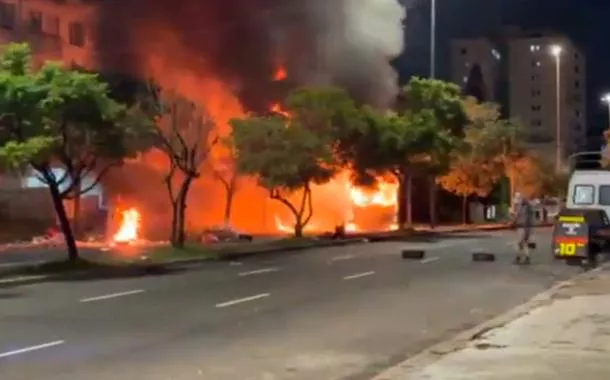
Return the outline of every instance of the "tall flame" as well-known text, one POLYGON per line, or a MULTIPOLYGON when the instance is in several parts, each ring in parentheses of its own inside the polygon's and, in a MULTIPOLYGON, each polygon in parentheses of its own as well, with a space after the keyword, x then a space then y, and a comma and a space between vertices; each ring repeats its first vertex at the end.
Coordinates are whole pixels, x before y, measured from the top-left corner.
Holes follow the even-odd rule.
MULTIPOLYGON (((397 210, 397 203, 398 184, 394 181, 389 181, 385 178, 377 178, 378 185, 376 189, 364 189, 355 187, 350 180, 349 170, 344 170, 328 183, 323 185, 313 186, 314 198, 319 196, 332 198, 339 209, 339 215, 331 215, 326 212, 324 216, 320 216, 320 209, 314 216, 314 220, 305 227, 305 232, 321 232, 337 224, 342 224, 346 232, 355 232, 362 231, 363 227, 358 223, 356 214, 357 210, 367 210, 368 214, 365 219, 372 213, 395 214, 397 210)), ((288 233, 293 232, 293 227, 275 215, 275 226, 278 231, 288 233)), ((279 102, 270 106, 270 111, 288 118, 292 116, 288 113, 279 102)), ((288 76, 288 71, 281 65, 275 72, 273 79, 277 81, 285 80, 288 76)), ((397 229, 396 223, 387 221, 378 223, 368 227, 383 229, 397 229)))
POLYGON ((113 237, 113 241, 119 243, 126 243, 136 241, 138 238, 139 228, 140 230, 141 216, 139 211, 134 208, 130 208, 121 212, 121 222, 118 230, 113 237))
POLYGON ((276 71, 274 74, 273 79, 275 81, 282 81, 286 79, 287 79, 288 75, 286 68, 282 66, 280 66, 276 71))

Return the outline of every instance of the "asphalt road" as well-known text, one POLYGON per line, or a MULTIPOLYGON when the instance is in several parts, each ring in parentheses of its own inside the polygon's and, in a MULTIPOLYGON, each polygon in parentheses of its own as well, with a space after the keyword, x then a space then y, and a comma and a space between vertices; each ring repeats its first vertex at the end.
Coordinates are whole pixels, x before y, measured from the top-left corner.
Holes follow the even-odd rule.
POLYGON ((451 236, 440 240, 415 243, 389 242, 319 249, 231 263, 208 263, 190 267, 187 271, 161 276, 124 279, 49 283, 0 289, 0 376, 2 380, 31 379, 60 380, 158 380, 255 380, 368 379, 377 372, 436 342, 447 338, 523 302, 556 282, 578 273, 580 269, 553 262, 549 248, 550 230, 537 232, 539 248, 530 267, 512 266, 511 233, 507 231, 451 236), (401 248, 427 248, 427 256, 422 261, 400 259, 401 248), (472 263, 469 255, 475 250, 494 251, 499 260, 489 263, 472 263))

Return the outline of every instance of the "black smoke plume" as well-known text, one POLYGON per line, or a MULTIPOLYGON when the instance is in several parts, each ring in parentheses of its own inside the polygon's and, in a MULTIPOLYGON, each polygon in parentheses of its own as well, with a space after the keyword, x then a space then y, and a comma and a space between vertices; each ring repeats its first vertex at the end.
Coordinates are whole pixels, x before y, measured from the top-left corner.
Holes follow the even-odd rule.
POLYGON ((290 84, 318 83, 345 86, 360 100, 378 105, 385 105, 394 101, 397 90, 397 76, 389 62, 402 52, 403 44, 403 22, 405 10, 398 0, 122 0, 97 0, 98 18, 97 43, 101 68, 127 70, 135 74, 142 68, 143 61, 152 55, 171 59, 172 64, 166 67, 168 71, 185 69, 219 77, 232 88, 247 109, 259 110, 267 107, 270 99, 278 99, 286 88, 273 81, 273 73, 280 64, 288 68, 290 84))

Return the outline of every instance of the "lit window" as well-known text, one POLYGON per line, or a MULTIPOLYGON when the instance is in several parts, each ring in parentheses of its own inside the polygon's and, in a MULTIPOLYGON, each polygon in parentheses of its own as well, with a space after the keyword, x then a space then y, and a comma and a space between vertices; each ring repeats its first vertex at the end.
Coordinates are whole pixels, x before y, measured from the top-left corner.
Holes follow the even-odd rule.
POLYGON ((594 198, 595 190, 594 186, 590 185, 576 185, 574 189, 573 202, 577 205, 592 205, 594 202, 594 198))

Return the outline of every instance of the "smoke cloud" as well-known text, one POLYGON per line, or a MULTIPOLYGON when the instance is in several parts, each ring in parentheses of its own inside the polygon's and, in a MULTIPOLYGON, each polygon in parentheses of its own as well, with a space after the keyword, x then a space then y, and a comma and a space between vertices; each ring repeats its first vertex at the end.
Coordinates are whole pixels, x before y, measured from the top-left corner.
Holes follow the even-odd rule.
POLYGON ((227 84, 247 109, 258 110, 268 107, 270 99, 277 100, 291 85, 309 83, 344 85, 359 100, 383 106, 393 101, 397 91, 397 76, 389 62, 403 50, 403 21, 406 15, 404 7, 396 0, 186 0, 161 1, 139 0, 99 0, 99 31, 100 65, 141 73, 155 65, 155 75, 170 75, 186 71, 195 76, 217 77, 227 84), (285 65, 290 75, 289 83, 279 87, 272 79, 272 74, 278 65, 285 65))

